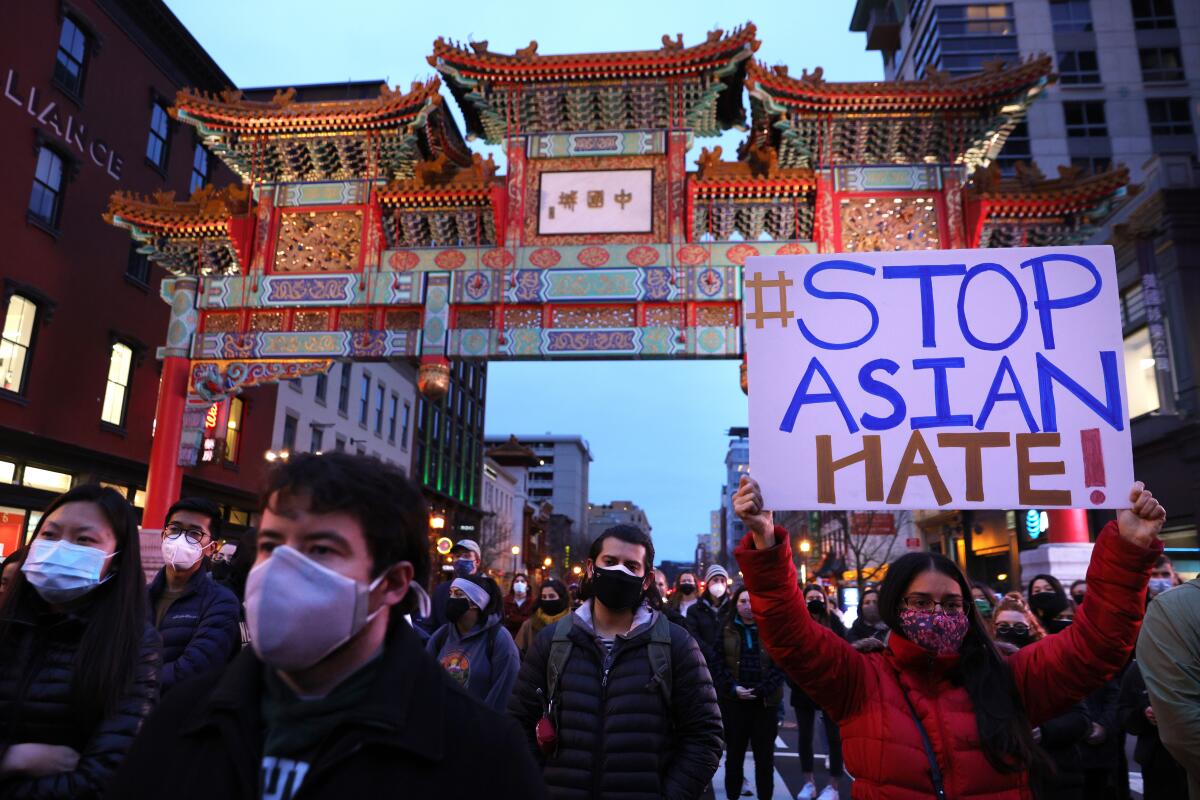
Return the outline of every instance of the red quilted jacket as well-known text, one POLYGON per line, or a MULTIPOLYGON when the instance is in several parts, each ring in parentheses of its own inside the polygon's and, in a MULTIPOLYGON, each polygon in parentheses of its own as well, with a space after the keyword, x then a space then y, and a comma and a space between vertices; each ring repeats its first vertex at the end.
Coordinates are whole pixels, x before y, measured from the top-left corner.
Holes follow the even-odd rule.
MULTIPOLYGON (((840 727, 847 770, 854 776, 853 797, 907 800, 930 797, 933 793, 927 757, 918 730, 905 703, 902 684, 916 709, 935 749, 948 800, 983 798, 1032 798, 1027 774, 1002 774, 991 767, 981 748, 972 704, 964 688, 954 685, 946 673, 956 665, 957 655, 935 656, 899 635, 891 634, 887 650, 865 655, 810 618, 799 586, 785 529, 775 528, 780 543, 768 550, 756 550, 749 533, 736 551, 765 647, 790 678, 829 713, 840 727)), ((1098 537, 1087 576, 1088 599, 1066 630, 1020 650, 1007 660, 1033 726, 1057 715, 1099 687, 1129 660, 1142 618, 1149 570, 1163 547, 1142 548, 1124 541, 1111 522, 1098 537)))

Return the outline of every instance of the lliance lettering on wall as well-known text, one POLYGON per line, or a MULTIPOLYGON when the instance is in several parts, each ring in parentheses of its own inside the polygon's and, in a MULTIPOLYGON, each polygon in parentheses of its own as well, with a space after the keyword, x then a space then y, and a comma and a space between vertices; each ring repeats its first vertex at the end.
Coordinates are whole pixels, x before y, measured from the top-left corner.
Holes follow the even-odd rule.
POLYGON ((42 104, 40 97, 46 93, 31 85, 26 94, 20 89, 18 72, 9 68, 3 89, 5 98, 24 110, 45 128, 51 131, 69 147, 78 150, 81 155, 87 155, 93 163, 102 168, 115 180, 120 180, 124 160, 101 139, 88 137, 87 126, 68 113, 64 122, 57 103, 51 99, 42 104))

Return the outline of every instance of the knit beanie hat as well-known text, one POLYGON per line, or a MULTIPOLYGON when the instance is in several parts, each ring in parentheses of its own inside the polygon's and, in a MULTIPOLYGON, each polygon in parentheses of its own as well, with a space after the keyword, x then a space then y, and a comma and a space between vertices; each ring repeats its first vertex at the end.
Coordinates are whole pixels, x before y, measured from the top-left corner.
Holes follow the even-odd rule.
POLYGON ((728 583, 729 575, 725 568, 717 564, 713 564, 705 571, 705 584, 710 583, 714 577, 719 576, 725 578, 728 583))

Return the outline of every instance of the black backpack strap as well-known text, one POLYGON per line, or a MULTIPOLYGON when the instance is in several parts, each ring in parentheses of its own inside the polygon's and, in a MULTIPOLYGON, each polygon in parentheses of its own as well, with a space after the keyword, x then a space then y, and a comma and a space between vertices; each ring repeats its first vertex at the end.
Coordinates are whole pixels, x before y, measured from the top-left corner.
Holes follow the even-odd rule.
POLYGON ((670 708, 673 683, 672 660, 671 622, 664 613, 659 613, 651 628, 648 652, 652 673, 650 684, 652 688, 656 686, 662 692, 666 705, 670 708))
POLYGON ((547 687, 546 698, 547 702, 553 702, 556 696, 561 678, 572 649, 573 645, 569 637, 573 624, 573 614, 568 614, 555 623, 554 631, 550 653, 547 663, 546 683, 547 687))
POLYGON ((930 768, 930 775, 935 797, 939 800, 947 800, 941 771, 928 734, 915 709, 915 708, 897 674, 897 679, 911 715, 919 731, 930 768))

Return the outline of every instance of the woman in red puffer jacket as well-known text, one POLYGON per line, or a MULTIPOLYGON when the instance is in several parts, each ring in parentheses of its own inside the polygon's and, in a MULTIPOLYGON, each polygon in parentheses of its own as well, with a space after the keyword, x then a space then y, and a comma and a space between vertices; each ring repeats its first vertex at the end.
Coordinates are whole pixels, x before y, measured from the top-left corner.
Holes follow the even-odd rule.
POLYGON ((1139 483, 1131 491, 1131 505, 1102 531, 1095 544, 1087 577, 1089 599, 1066 630, 1006 656, 996 648, 971 598, 969 584, 956 564, 937 553, 909 553, 893 562, 880 589, 880 612, 892 633, 883 652, 862 653, 811 619, 799 589, 786 530, 774 526, 755 481, 744 476, 733 506, 750 531, 735 553, 751 596, 762 640, 773 660, 835 720, 841 729, 846 768, 855 778, 852 797, 903 800, 941 796, 953 800, 980 798, 1032 798, 1029 772, 1045 769, 1045 756, 1033 742, 1032 730, 1096 690, 1129 660, 1142 618, 1148 574, 1163 546, 1157 537, 1166 512, 1139 483))

